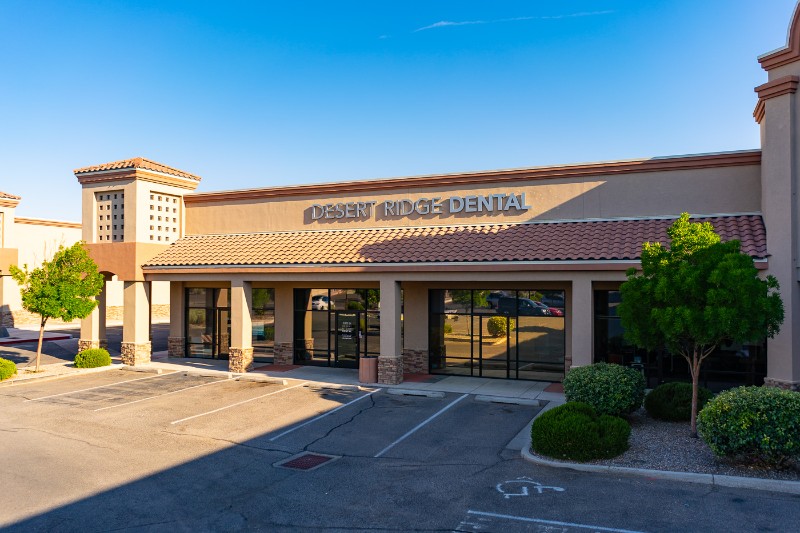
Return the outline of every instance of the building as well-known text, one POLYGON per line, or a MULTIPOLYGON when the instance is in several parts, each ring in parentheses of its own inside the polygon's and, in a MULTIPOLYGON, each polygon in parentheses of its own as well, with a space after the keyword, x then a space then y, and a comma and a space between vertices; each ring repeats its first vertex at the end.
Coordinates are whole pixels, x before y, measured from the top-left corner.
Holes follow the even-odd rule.
MULTIPOLYGON (((82 239, 82 223, 45 219, 18 217, 15 213, 17 207, 22 200, 19 196, 0 191, 0 327, 39 327, 40 318, 23 309, 18 284, 10 277, 10 265, 35 268, 41 265, 42 260, 50 259, 55 251, 62 245, 67 247, 82 239)), ((109 277, 105 291, 107 304, 104 315, 111 321, 120 321, 123 315, 122 282, 109 277)), ((151 316, 154 321, 166 321, 169 316, 169 287, 167 283, 154 283, 151 316)), ((63 322, 56 320, 49 320, 47 326, 64 326, 63 322)))
MULTIPOLYGON (((644 354, 624 345, 615 309, 626 268, 637 265, 642 241, 665 241, 667 228, 682 211, 712 223, 725 239, 739 239, 761 271, 778 277, 787 315, 780 335, 754 346, 723 346, 707 364, 706 379, 717 384, 752 383, 795 389, 800 388, 800 291, 796 258, 800 244, 800 207, 796 201, 800 178, 800 108, 797 91, 800 74, 800 11, 795 11, 787 46, 758 58, 769 79, 756 89, 755 119, 762 129, 760 150, 405 178, 215 192, 196 192, 200 177, 141 158, 81 168, 74 172, 83 188, 83 237, 102 271, 124 282, 123 360, 132 365, 148 361, 151 283, 170 283, 170 357, 228 358, 231 371, 247 371, 255 361, 356 367, 363 356, 377 356, 380 383, 397 383, 409 372, 490 376, 507 379, 561 379, 570 368, 604 360, 641 366, 652 382, 686 373, 681 361, 663 354, 644 354)), ((81 323, 81 347, 97 346, 103 342, 103 317, 99 310, 81 323)))

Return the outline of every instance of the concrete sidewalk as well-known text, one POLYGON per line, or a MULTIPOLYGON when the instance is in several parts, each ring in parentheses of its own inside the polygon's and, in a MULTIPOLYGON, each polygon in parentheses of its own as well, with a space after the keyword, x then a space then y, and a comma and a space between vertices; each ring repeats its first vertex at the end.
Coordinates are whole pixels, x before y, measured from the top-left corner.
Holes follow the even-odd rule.
MULTIPOLYGON (((38 342, 39 334, 39 329, 5 328, 10 336, 6 337, 0 337, 0 346, 10 345, 34 342, 38 342)), ((72 339, 72 335, 62 332, 45 330, 43 337, 43 342, 72 339)))
MULTIPOLYGON (((397 385, 389 385, 374 383, 360 383, 358 379, 358 370, 310 366, 301 366, 294 368, 270 370, 270 365, 259 366, 255 363, 256 369, 246 374, 256 375, 260 374, 276 379, 289 379, 343 385, 365 386, 433 392, 464 393, 502 398, 547 401, 556 406, 564 402, 563 392, 550 392, 546 390, 552 383, 548 382, 522 381, 456 376, 419 376, 423 381, 407 381, 397 385)), ((227 360, 168 358, 165 351, 152 354, 152 362, 144 366, 166 370, 199 370, 211 372, 229 373, 227 360)))

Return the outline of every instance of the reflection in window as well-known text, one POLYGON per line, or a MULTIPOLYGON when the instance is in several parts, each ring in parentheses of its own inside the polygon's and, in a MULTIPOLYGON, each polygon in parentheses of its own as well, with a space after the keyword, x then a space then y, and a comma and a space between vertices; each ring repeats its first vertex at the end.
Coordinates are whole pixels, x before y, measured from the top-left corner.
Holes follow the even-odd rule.
POLYGON ((275 323, 275 308, 274 289, 268 288, 252 288, 252 340, 254 355, 254 360, 260 362, 272 362, 274 353, 275 323))
POLYGON ((563 378, 566 340, 565 334, 564 291, 559 290, 473 289, 430 290, 429 338, 430 372, 436 373, 519 379, 529 379, 557 381, 563 378))
MULTIPOLYGON (((621 300, 621 293, 616 290, 595 290, 593 295, 594 303, 594 362, 602 361, 629 366, 639 369, 646 375, 648 387, 653 388, 662 383, 672 381, 690 381, 690 376, 688 365, 681 355, 670 353, 663 349, 648 352, 637 348, 625 340, 623 328, 617 310, 621 300)), ((738 345, 732 344, 719 346, 705 361, 701 371, 700 384, 715 391, 741 385, 762 385, 766 372, 766 340, 760 343, 752 345, 738 345)))

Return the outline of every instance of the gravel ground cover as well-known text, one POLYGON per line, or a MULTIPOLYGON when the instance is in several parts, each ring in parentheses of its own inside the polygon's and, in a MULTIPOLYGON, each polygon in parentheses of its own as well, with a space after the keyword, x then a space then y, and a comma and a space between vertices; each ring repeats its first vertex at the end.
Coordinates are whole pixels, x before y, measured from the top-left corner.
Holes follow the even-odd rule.
POLYGON ((691 438, 689 422, 669 422, 657 420, 649 417, 643 408, 626 417, 631 424, 630 449, 615 459, 592 461, 591 464, 698 473, 737 476, 781 480, 800 481, 800 464, 796 460, 785 470, 776 470, 755 466, 751 467, 732 464, 717 458, 701 438, 691 438))

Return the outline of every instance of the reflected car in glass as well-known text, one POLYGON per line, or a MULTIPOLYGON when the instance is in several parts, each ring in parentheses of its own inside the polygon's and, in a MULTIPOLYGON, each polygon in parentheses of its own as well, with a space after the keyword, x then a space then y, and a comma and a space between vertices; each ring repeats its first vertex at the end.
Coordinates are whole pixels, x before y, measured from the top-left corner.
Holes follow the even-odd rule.
POLYGON ((501 297, 498 301, 497 308, 497 312, 506 315, 531 316, 552 316, 548 307, 540 302, 525 298, 501 297))
POLYGON ((311 310, 329 310, 329 300, 328 296, 324 295, 314 295, 311 300, 311 310))

